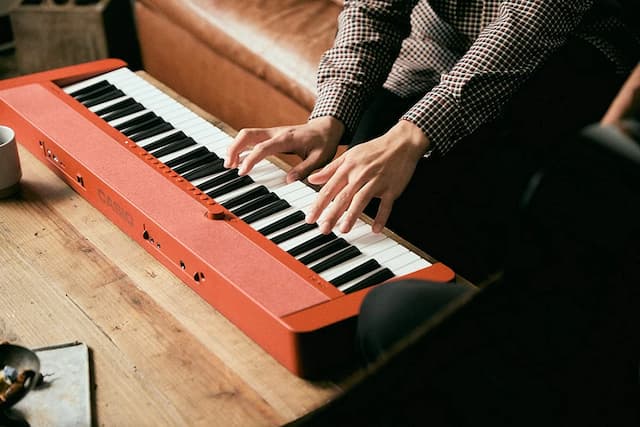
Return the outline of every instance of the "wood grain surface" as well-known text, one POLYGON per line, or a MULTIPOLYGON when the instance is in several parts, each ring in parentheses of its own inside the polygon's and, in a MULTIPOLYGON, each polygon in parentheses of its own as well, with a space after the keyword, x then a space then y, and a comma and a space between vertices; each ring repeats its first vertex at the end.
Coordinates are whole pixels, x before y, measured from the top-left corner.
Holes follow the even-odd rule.
POLYGON ((294 420, 338 395, 345 385, 340 381, 310 382, 294 376, 172 274, 160 263, 63 182, 28 151, 19 146, 23 175, 20 194, 0 201, 0 339, 31 348, 35 348, 77 341, 86 343, 91 351, 93 415, 96 426, 276 426, 294 420))

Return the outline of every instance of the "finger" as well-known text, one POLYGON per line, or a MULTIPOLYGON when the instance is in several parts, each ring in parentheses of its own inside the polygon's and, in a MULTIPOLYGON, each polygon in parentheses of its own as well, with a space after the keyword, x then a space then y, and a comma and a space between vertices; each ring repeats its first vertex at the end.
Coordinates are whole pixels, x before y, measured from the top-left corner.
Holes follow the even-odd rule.
POLYGON ((270 136, 265 129, 242 129, 236 136, 231 144, 227 149, 227 158, 224 164, 225 168, 237 168, 240 162, 240 154, 252 146, 259 142, 269 138, 270 136))
POLYGON ((358 219, 364 210, 367 204, 362 205, 356 201, 355 197, 351 204, 348 208, 341 219, 339 229, 343 233, 347 233, 351 230, 358 219))
POLYGON ((322 231, 331 231, 341 219, 349 207, 352 201, 353 195, 352 191, 350 190, 351 186, 346 186, 337 194, 329 205, 324 211, 320 219, 319 226, 322 231))
POLYGON ((324 167, 320 170, 308 176, 308 180, 310 184, 317 185, 323 185, 334 175, 336 171, 342 163, 342 158, 338 158, 324 167))
POLYGON ((292 151, 295 147, 297 141, 294 136, 295 130, 291 128, 284 129, 282 128, 272 128, 268 139, 265 139, 254 145, 252 151, 242 160, 237 172, 241 175, 249 173, 254 166, 259 162, 269 156, 292 151))
POLYGON ((383 197, 380 202, 377 213, 372 226, 372 231, 375 233, 380 233, 385 226, 390 216, 392 209, 393 203, 393 199, 387 197, 383 197))
POLYGON ((346 233, 350 231, 366 207, 368 205, 375 195, 374 185, 372 183, 368 183, 353 195, 351 202, 347 210, 344 214, 340 222, 340 232, 346 233))
POLYGON ((283 152, 282 147, 282 137, 277 135, 270 139, 264 140, 254 145, 251 151, 242 159, 238 168, 238 175, 244 175, 250 172, 255 166, 259 162, 269 156, 283 152))
POLYGON ((245 175, 251 171, 256 164, 270 154, 268 143, 269 139, 254 146, 252 150, 245 155, 242 159, 238 167, 238 175, 245 175))
POLYGON ((318 195, 307 214, 306 218, 306 222, 313 223, 317 221, 325 209, 342 188, 348 183, 346 174, 342 173, 338 170, 337 170, 321 189, 318 193, 318 195))
POLYGON ((297 180, 302 180, 306 178, 311 176, 310 174, 315 170, 316 170, 321 163, 318 155, 311 155, 299 163, 291 168, 287 175, 287 182, 290 183, 297 180))

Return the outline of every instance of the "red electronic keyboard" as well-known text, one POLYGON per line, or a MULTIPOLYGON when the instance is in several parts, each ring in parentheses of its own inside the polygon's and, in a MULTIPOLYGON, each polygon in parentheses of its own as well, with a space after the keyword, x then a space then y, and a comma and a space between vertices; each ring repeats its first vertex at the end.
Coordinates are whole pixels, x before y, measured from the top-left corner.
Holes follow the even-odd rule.
POLYGON ((106 59, 0 81, 0 123, 13 127, 20 142, 107 217, 293 373, 304 378, 319 378, 352 358, 355 323, 363 297, 376 285, 401 277, 418 277, 435 281, 451 281, 455 272, 441 263, 434 262, 390 233, 373 234, 364 216, 349 233, 320 234, 315 224, 305 224, 303 211, 313 202, 315 190, 301 182, 286 184, 284 170, 266 159, 246 176, 238 176, 236 169, 226 169, 221 165, 232 137, 141 77, 117 59, 106 59))

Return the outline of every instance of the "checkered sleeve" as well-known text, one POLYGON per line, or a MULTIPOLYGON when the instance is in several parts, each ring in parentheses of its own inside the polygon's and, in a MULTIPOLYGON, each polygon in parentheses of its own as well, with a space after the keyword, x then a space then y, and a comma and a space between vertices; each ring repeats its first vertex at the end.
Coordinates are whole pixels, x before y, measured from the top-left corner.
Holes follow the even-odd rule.
POLYGON ((410 15, 416 1, 391 0, 351 1, 347 0, 339 17, 337 34, 333 47, 326 52, 321 59, 317 77, 317 100, 310 117, 333 116, 345 123, 347 137, 354 130, 363 109, 373 90, 382 85, 388 74, 400 50, 402 41, 410 32, 410 15))
POLYGON ((594 1, 578 0, 559 0, 555 1, 502 1, 496 18, 482 30, 469 49, 449 72, 442 75, 439 83, 402 117, 419 126, 432 142, 432 147, 443 156, 462 138, 470 134, 482 124, 497 116, 500 109, 517 89, 539 66, 550 54, 564 43, 568 35, 580 22, 581 18, 592 5, 594 1))

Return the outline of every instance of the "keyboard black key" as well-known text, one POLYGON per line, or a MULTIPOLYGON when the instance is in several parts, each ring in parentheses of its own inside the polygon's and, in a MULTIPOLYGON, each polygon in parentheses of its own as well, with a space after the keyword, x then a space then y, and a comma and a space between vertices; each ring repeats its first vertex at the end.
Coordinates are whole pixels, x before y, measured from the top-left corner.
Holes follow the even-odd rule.
POLYGON ((103 118, 103 120, 105 115, 119 111, 136 104, 141 105, 132 98, 129 97, 121 101, 114 103, 99 110, 95 110, 95 114, 103 118))
MULTIPOLYGON (((153 152, 153 151, 177 141, 187 138, 189 137, 181 131, 178 131, 171 134, 149 143, 140 146, 149 152, 153 152)), ((201 147, 206 151, 208 151, 205 147, 201 147)))
POLYGON ((149 112, 139 115, 131 119, 125 121, 117 125, 113 126, 116 129, 122 132, 122 131, 127 129, 131 127, 147 121, 153 118, 157 117, 155 113, 149 111, 149 112))
POLYGON ((377 260, 373 259, 370 259, 350 270, 328 281, 337 287, 353 280, 366 274, 374 271, 380 268, 381 266, 377 260))
POLYGON ((149 138, 174 129, 173 125, 167 122, 163 121, 146 130, 141 131, 133 134, 129 136, 130 139, 136 142, 149 138))
POLYGON ((257 211, 253 212, 242 218, 246 222, 250 224, 258 220, 266 217, 281 211, 291 206, 285 199, 280 199, 267 205, 257 211))
POLYGON ((357 283, 347 289, 342 291, 348 294, 365 288, 371 286, 376 285, 384 281, 395 277, 392 271, 387 268, 383 268, 383 269, 377 272, 357 283))
POLYGON ((205 147, 201 146, 174 158, 169 160, 164 161, 165 165, 171 168, 173 168, 195 158, 206 155, 210 151, 205 147))
POLYGON ((299 261, 306 265, 307 265, 320 259, 330 255, 341 249, 343 249, 349 246, 349 243, 343 238, 338 238, 322 246, 306 255, 302 256, 299 261))
POLYGON ((95 106, 114 99, 120 98, 125 96, 124 92, 118 89, 114 91, 106 93, 105 94, 87 101, 81 103, 87 108, 95 106))
POLYGON ((237 169, 230 169, 225 172, 206 181, 202 183, 197 186, 201 191, 206 191, 211 188, 216 187, 239 177, 237 169))
POLYGON ((93 91, 101 87, 112 85, 106 80, 102 80, 88 86, 70 93, 68 94, 72 97, 75 98, 82 95, 93 91))
POLYGON ((304 212, 300 211, 296 211, 280 219, 273 223, 262 228, 257 231, 266 236, 296 223, 304 220, 305 216, 304 212))
POLYGON ((104 85, 91 91, 82 94, 75 97, 78 102, 84 103, 100 97, 108 93, 111 93, 118 90, 113 84, 107 84, 109 85, 104 85))
POLYGON ((215 199, 215 198, 230 192, 251 184, 254 182, 249 175, 244 175, 228 183, 218 187, 206 193, 210 197, 215 199))
POLYGON ((357 247, 353 246, 349 246, 341 251, 318 263, 312 266, 311 269, 318 274, 323 272, 333 267, 343 263, 361 254, 361 251, 357 247))
POLYGON ((319 246, 327 243, 337 238, 337 236, 333 232, 326 234, 320 234, 294 247, 287 251, 287 252, 293 256, 297 256, 303 253, 315 248, 319 246))
POLYGON ((156 116, 147 120, 134 125, 124 129, 120 131, 128 136, 132 136, 137 133, 151 128, 157 125, 166 122, 161 118, 156 116))
POLYGON ((151 152, 156 158, 164 156, 178 151, 179 150, 186 148, 190 146, 196 145, 196 142, 190 137, 186 137, 188 138, 183 138, 170 143, 168 145, 159 148, 151 152))
POLYGON ((251 189, 228 200, 222 203, 221 204, 228 209, 231 209, 242 204, 243 204, 260 196, 269 193, 269 191, 264 185, 260 185, 251 189))
POLYGON ((255 211, 264 207, 273 202, 279 200, 279 197, 274 193, 268 193, 242 205, 231 210, 232 213, 237 216, 242 216, 255 211))
POLYGON ((181 174, 185 173, 202 165, 208 164, 210 162, 216 160, 222 160, 214 153, 207 150, 204 155, 192 158, 175 167, 172 168, 176 173, 181 174))
POLYGON ((223 166, 224 159, 216 159, 204 164, 203 164, 195 168, 184 174, 182 174, 183 178, 189 181, 209 176, 224 171, 225 169, 224 164, 223 166))
POLYGON ((279 244, 291 239, 306 232, 318 227, 317 223, 308 224, 304 223, 292 229, 275 236, 273 236, 270 240, 277 244, 279 244))
POLYGON ((100 114, 97 114, 102 117, 102 119, 108 122, 118 119, 137 112, 142 111, 145 109, 143 105, 139 103, 135 102, 133 104, 126 106, 122 107, 122 108, 112 112, 100 114))

